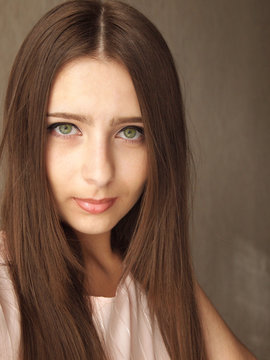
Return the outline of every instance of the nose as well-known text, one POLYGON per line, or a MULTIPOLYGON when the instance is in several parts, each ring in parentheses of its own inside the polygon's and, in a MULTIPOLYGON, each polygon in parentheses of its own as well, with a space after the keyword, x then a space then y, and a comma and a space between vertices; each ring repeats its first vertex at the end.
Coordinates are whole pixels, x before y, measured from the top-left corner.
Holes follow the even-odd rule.
POLYGON ((82 162, 82 174, 83 178, 86 182, 91 183, 100 188, 108 185, 112 180, 114 176, 114 166, 113 155, 110 148, 109 144, 103 139, 99 139, 95 138, 84 146, 82 162))

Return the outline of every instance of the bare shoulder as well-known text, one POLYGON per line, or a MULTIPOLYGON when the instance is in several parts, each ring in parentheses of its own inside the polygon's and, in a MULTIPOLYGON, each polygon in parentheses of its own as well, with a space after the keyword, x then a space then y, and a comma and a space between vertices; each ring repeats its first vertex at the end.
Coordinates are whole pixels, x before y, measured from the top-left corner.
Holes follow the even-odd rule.
POLYGON ((250 353, 246 347, 238 340, 225 323, 197 282, 195 283, 195 289, 203 331, 206 343, 206 348, 209 360, 256 360, 256 357, 250 353))

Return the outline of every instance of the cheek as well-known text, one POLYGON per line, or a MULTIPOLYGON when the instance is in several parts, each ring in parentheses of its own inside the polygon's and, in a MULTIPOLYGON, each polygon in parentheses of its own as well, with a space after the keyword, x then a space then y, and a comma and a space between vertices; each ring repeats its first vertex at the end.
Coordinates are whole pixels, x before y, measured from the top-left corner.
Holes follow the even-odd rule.
POLYGON ((63 151, 56 146, 54 146, 52 142, 47 144, 46 153, 46 170, 48 179, 53 191, 55 188, 62 187, 66 183, 71 176, 74 171, 74 160, 71 155, 67 151, 63 151))
POLYGON ((132 191, 141 191, 147 179, 148 166, 147 165, 147 156, 146 151, 147 150, 143 149, 134 153, 129 153, 131 154, 126 153, 126 155, 123 159, 123 152, 122 154, 121 161, 122 162, 118 161, 121 166, 120 170, 122 179, 132 191))

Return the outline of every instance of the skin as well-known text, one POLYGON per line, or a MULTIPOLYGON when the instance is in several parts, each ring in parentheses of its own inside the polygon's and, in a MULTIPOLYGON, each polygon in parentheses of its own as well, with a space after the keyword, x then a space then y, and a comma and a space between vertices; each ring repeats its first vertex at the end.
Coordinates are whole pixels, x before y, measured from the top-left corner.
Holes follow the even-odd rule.
POLYGON ((207 353, 209 360, 256 360, 255 356, 251 354, 248 350, 234 335, 218 313, 197 282, 195 285, 195 293, 198 303, 199 312, 201 320, 206 346, 207 353))
MULTIPOLYGON (((111 230, 136 202, 142 193, 147 177, 147 157, 143 134, 136 132, 136 141, 127 140, 122 129, 128 126, 144 126, 138 120, 141 116, 140 108, 131 78, 124 66, 114 61, 96 60, 89 58, 82 58, 65 65, 56 78, 51 91, 48 109, 48 132, 46 152, 47 175, 62 219, 74 229, 82 246, 87 273, 91 281, 91 288, 87 288, 90 295, 110 297, 114 296, 122 271, 122 262, 120 256, 112 251, 110 244, 111 230), (112 207, 100 214, 90 214, 78 206, 73 197, 98 199, 118 197, 112 207), (52 127, 54 123, 73 124, 66 127, 52 127), (118 121, 124 118, 128 122, 124 124, 118 121), (70 132, 70 135, 64 135, 62 130, 70 132), (62 113, 74 115, 68 117, 62 113)), ((255 358, 236 338, 219 315, 197 282, 195 290, 209 360, 254 360, 255 358)))
POLYGON ((91 289, 87 289, 91 295, 102 296, 114 296, 115 292, 122 270, 122 263, 118 254, 112 252, 110 244, 111 230, 138 200, 143 190, 147 176, 147 161, 146 148, 143 134, 134 128, 134 126, 142 128, 141 113, 135 90, 129 74, 124 66, 114 61, 96 60, 89 58, 80 58, 64 66, 56 78, 52 88, 49 101, 47 121, 48 129, 46 152, 47 176, 55 198, 61 218, 73 228, 81 243, 88 276, 91 277, 91 289), (80 207, 74 198, 87 199, 117 198, 114 204, 107 210, 102 213, 96 214, 89 213, 80 207), (128 130, 134 138, 127 138, 128 130), (130 128, 123 132, 126 127, 130 128))

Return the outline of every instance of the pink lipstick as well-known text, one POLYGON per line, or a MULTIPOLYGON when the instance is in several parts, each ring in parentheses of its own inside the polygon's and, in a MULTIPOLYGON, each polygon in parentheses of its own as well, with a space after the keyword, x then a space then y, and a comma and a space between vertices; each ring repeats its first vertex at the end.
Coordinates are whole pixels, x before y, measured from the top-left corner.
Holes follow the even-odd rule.
POLYGON ((106 198, 98 200, 94 199, 86 199, 74 198, 74 199, 81 209, 82 209, 89 213, 94 214, 99 214, 104 212, 108 209, 113 205, 117 198, 106 198))

